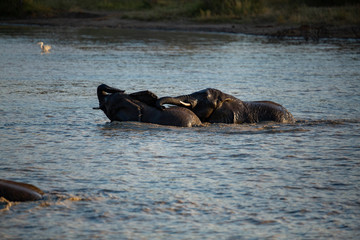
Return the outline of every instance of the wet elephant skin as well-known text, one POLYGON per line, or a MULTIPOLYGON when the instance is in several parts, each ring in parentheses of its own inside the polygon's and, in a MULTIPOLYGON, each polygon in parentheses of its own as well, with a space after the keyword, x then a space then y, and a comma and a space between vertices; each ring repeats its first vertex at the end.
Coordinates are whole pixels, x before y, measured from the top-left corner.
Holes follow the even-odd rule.
POLYGON ((203 122, 218 123, 235 123, 239 124, 244 123, 255 123, 263 121, 273 121, 283 123, 292 123, 296 121, 290 112, 280 104, 270 101, 259 101, 245 102, 231 95, 222 92, 216 89, 209 88, 187 95, 183 95, 176 97, 164 97, 157 100, 156 104, 159 109, 163 107, 164 104, 171 104, 186 107, 194 112, 203 122))
POLYGON ((174 107, 163 110, 156 107, 156 102, 158 98, 155 94, 149 91, 142 91, 129 94, 125 94, 125 91, 102 84, 97 89, 97 94, 99 102, 99 107, 94 109, 101 109, 111 121, 136 121, 156 124, 186 127, 198 126, 202 124, 200 120, 193 112, 186 108, 182 107, 174 107))
POLYGON ((42 199, 42 197, 44 193, 38 188, 30 184, 0 179, 0 197, 2 197, 9 201, 31 201, 38 200, 42 199))

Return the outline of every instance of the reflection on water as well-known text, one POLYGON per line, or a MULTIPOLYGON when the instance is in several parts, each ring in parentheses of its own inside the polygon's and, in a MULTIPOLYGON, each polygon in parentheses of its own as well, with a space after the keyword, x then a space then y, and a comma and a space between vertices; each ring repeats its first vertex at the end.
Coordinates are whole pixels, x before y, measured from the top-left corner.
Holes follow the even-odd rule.
POLYGON ((297 40, 274 42, 262 37, 222 34, 102 29, 70 29, 0 26, 0 90, 1 178, 34 184, 46 192, 44 200, 25 203, 0 202, 0 239, 81 238, 122 239, 234 239, 265 238, 354 239, 359 235, 358 218, 360 211, 359 192, 359 153, 360 97, 359 44, 355 42, 324 42, 317 44, 302 43, 297 40), (130 92, 150 90, 161 96, 186 94, 209 87, 217 88, 246 101, 259 100, 272 100, 285 106, 299 120, 294 124, 267 123, 236 125, 217 124, 193 128, 181 128, 138 123, 109 123, 103 112, 91 110, 97 105, 96 88, 101 82, 130 92), (54 46, 51 53, 41 55, 37 44, 38 40, 54 46))

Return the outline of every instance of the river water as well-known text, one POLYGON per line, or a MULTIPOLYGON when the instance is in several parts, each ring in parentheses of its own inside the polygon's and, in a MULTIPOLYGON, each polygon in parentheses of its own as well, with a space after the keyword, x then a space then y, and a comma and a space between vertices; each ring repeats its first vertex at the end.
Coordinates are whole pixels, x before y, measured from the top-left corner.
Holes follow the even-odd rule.
POLYGON ((0 178, 34 184, 46 192, 44 200, 22 203, 0 203, 0 239, 292 239, 356 239, 360 234, 360 42, 348 40, 323 40, 319 43, 304 42, 301 38, 279 41, 262 37, 228 34, 100 29, 56 28, 44 28, 24 26, 0 26, 0 178), (180 128, 132 122, 111 124, 103 113, 91 108, 98 106, 96 88, 101 82, 131 92, 149 90, 160 96, 188 94, 209 87, 220 89, 245 101, 260 100, 272 100, 285 106, 298 121, 294 124, 268 123, 236 125, 215 124, 206 127, 180 128), (41 54, 37 41, 52 45, 51 54, 41 54))

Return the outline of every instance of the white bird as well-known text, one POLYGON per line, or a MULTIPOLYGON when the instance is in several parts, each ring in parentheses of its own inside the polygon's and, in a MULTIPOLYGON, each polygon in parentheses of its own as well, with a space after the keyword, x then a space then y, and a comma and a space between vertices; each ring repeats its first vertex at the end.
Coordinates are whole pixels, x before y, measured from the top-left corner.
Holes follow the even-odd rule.
POLYGON ((45 43, 41 42, 36 43, 41 46, 40 47, 43 53, 48 53, 50 51, 51 47, 50 45, 45 45, 43 44, 45 43))

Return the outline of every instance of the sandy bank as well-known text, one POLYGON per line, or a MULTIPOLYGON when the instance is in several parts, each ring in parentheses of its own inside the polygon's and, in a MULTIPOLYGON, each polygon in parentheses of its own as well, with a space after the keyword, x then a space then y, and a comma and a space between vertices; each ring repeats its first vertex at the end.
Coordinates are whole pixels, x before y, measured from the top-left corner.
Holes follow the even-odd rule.
POLYGON ((322 38, 347 38, 360 39, 360 26, 338 26, 322 24, 323 25, 292 25, 268 23, 264 22, 260 23, 202 23, 185 20, 179 21, 143 21, 127 19, 123 19, 116 13, 72 13, 65 17, 55 18, 24 19, 0 20, 0 24, 18 24, 60 27, 84 27, 107 28, 134 29, 150 29, 167 30, 190 31, 218 32, 233 33, 238 33, 256 35, 264 35, 278 38, 289 37, 301 37, 306 40, 317 41, 322 38))

